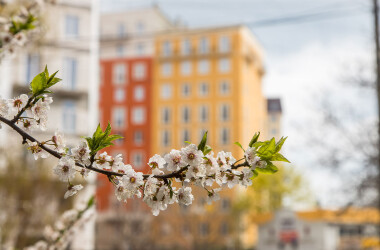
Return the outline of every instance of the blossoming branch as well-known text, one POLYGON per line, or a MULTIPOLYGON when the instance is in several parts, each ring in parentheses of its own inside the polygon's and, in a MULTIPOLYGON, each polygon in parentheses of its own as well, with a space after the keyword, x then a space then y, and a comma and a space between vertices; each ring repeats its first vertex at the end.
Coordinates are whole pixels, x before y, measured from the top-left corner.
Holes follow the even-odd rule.
POLYGON ((244 157, 238 160, 229 152, 222 151, 215 154, 207 143, 207 131, 204 135, 199 145, 191 144, 179 150, 173 149, 163 157, 157 154, 149 159, 150 175, 135 171, 132 165, 124 163, 121 153, 113 157, 103 150, 113 145, 113 141, 123 137, 116 135, 111 135, 111 127, 110 123, 104 131, 98 126, 92 137, 87 137, 74 148, 67 148, 63 133, 57 132, 47 141, 39 141, 29 133, 35 129, 46 130, 49 109, 53 99, 47 95, 53 92, 49 89, 62 80, 56 77, 57 72, 50 75, 46 66, 44 71, 36 76, 31 82, 29 95, 23 94, 15 98, 7 100, 0 98, 0 121, 14 130, 20 135, 35 159, 47 157, 51 155, 59 159, 57 164, 53 169, 54 173, 60 180, 69 183, 64 199, 74 195, 83 188, 82 185, 74 185, 75 176, 79 174, 85 179, 91 171, 106 175, 115 187, 115 194, 118 200, 124 202, 132 198, 142 198, 151 209, 154 215, 158 215, 161 210, 165 210, 168 205, 175 203, 190 205, 194 199, 191 185, 202 187, 207 193, 208 203, 219 199, 219 191, 224 188, 232 188, 236 185, 248 186, 252 184, 252 179, 260 173, 275 173, 278 169, 272 162, 277 161, 289 162, 283 155, 279 153, 286 139, 282 137, 277 143, 274 138, 267 141, 259 141, 260 132, 255 134, 245 149, 240 143, 236 143, 244 152, 244 157))

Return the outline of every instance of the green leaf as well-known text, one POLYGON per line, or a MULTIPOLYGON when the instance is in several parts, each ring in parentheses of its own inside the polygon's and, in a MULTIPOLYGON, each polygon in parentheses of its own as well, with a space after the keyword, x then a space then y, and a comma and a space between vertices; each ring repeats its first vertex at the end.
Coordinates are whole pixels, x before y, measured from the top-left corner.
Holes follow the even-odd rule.
POLYGON ((271 158, 274 153, 275 155, 276 147, 275 138, 273 138, 269 141, 266 141, 265 144, 260 147, 257 151, 257 155, 262 159, 266 160, 271 158))
POLYGON ((283 154, 277 153, 273 155, 270 159, 270 161, 279 161, 286 162, 290 163, 291 162, 282 155, 283 154))
POLYGON ((47 80, 44 72, 43 72, 34 77, 34 78, 30 84, 30 89, 32 92, 32 94, 36 96, 41 94, 45 89, 45 85, 47 80))
POLYGON ((252 170, 253 174, 252 180, 253 179, 255 178, 258 177, 259 174, 256 170, 252 170))
POLYGON ((278 153, 281 149, 287 138, 288 137, 283 137, 277 142, 276 147, 275 153, 278 153))
POLYGON ((251 147, 257 142, 260 135, 260 132, 256 133, 255 133, 251 140, 249 144, 249 147, 251 147))
POLYGON ((278 170, 278 168, 269 161, 267 161, 267 166, 264 168, 262 168, 256 167, 255 170, 260 173, 269 174, 273 174, 277 172, 278 170))
POLYGON ((233 143, 238 146, 245 152, 244 147, 243 149, 242 145, 238 142, 233 143))
POLYGON ((118 135, 110 135, 111 130, 111 126, 109 122, 106 129, 103 132, 99 124, 97 128, 92 137, 87 137, 85 138, 88 143, 91 153, 89 154, 94 155, 102 149, 113 145, 112 141, 123 138, 122 136, 118 135))
POLYGON ((185 143, 189 144, 193 144, 191 142, 187 141, 185 141, 185 143))
POLYGON ((205 134, 204 134, 202 139, 198 146, 198 150, 201 150, 203 152, 206 145, 207 139, 208 130, 207 132, 206 130, 205 134))
POLYGON ((87 205, 88 208, 93 206, 95 202, 95 196, 93 195, 94 196, 90 196, 92 197, 88 200, 87 205))
POLYGON ((203 154, 206 155, 212 151, 212 148, 208 145, 206 145, 203 151, 203 154))

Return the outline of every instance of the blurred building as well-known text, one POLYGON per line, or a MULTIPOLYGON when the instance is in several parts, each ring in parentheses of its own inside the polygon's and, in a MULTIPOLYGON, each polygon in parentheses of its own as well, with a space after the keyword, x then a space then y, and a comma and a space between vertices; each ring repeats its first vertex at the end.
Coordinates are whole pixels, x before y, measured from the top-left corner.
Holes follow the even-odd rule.
MULTIPOLYGON (((153 111, 152 118, 152 153, 167 154, 171 149, 184 147, 186 140, 198 144, 204 133, 208 131, 208 144, 212 146, 215 152, 223 150, 232 152, 235 157, 242 157, 243 152, 232 143, 238 141, 243 145, 248 145, 251 138, 255 131, 266 131, 267 104, 262 92, 262 85, 261 80, 264 72, 262 62, 262 51, 248 27, 240 26, 180 30, 158 34, 156 41, 156 55, 154 59, 153 111)), ((241 231, 239 219, 234 215, 233 204, 238 193, 238 189, 228 190, 221 194, 222 199, 211 206, 205 205, 206 190, 193 187, 193 193, 196 198, 192 205, 188 207, 173 205, 152 220, 152 236, 157 248, 172 249, 217 249, 239 248, 241 231)))
POLYGON ((281 128, 282 124, 282 110, 281 99, 277 98, 271 98, 267 99, 267 110, 268 114, 267 125, 267 129, 268 137, 270 138, 275 137, 277 141, 282 136, 282 132, 281 128))
POLYGON ((262 215, 254 220, 259 224, 259 233, 257 249, 260 250, 281 250, 290 249, 294 250, 298 249, 319 250, 352 250, 367 249, 369 250, 380 249, 379 240, 377 236, 378 224, 380 220, 380 215, 378 210, 374 208, 366 208, 360 209, 354 208, 350 208, 344 211, 318 210, 306 212, 296 212, 286 209, 278 211, 273 214, 262 215))
MULTIPOLYGON (((19 50, 15 57, 2 61, 0 68, 0 94, 6 98, 12 98, 21 94, 30 92, 29 85, 34 76, 42 72, 47 64, 50 74, 59 71, 56 76, 64 80, 52 88, 54 101, 51 105, 47 130, 43 132, 37 131, 32 133, 38 138, 49 139, 57 129, 64 133, 69 147, 74 146, 82 136, 92 134, 97 125, 98 93, 98 24, 99 0, 58 0, 53 3, 46 3, 41 16, 42 28, 35 42, 27 44, 25 48, 19 50)), ((93 249, 93 226, 90 221, 79 235, 81 248, 93 249)), ((6 129, 2 129, 0 143, 4 146, 16 148, 20 148, 22 139, 11 133, 6 129)), ((81 195, 93 192, 93 185, 88 185, 86 190, 81 195)), ((28 153, 27 155, 31 166, 34 162, 33 157, 28 153)), ((70 249, 79 249, 75 239, 70 249)), ((25 151, 12 150, 12 153, 25 151)))
POLYGON ((84 0, 80 1, 66 0, 59 0, 52 4, 46 3, 45 9, 42 13, 42 33, 38 40, 33 43, 29 43, 25 48, 20 50, 14 58, 5 61, 0 65, 1 91, 3 97, 11 98, 30 91, 29 84, 34 76, 42 72, 47 64, 50 74, 59 70, 58 77, 64 80, 52 88, 54 100, 49 116, 48 128, 46 132, 37 132, 41 135, 52 135, 57 130, 64 132, 71 145, 81 136, 88 135, 96 127, 97 117, 97 101, 98 93, 97 89, 98 73, 98 41, 97 37, 98 29, 98 0, 84 0))
MULTIPOLYGON (((152 114, 153 76, 154 37, 157 32, 174 29, 175 25, 164 15, 158 7, 154 7, 116 13, 104 14, 101 18, 100 50, 101 58, 100 62, 101 76, 99 105, 101 125, 105 126, 111 121, 113 133, 122 135, 124 139, 116 141, 111 153, 112 155, 123 154, 124 161, 132 164, 136 170, 145 172, 149 170, 147 163, 151 153, 152 114)), ((114 195, 113 184, 104 176, 98 176, 97 201, 98 218, 97 223, 97 235, 96 244, 98 249, 106 249, 110 248, 123 249, 129 248, 138 249, 148 249, 149 229, 151 214, 149 209, 139 200, 131 200, 126 205, 117 201, 114 195)))

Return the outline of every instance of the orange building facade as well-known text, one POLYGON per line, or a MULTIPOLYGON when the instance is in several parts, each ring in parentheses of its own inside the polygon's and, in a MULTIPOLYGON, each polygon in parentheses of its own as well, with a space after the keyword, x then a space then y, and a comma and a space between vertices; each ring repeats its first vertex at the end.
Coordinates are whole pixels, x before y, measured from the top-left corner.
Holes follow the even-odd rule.
MULTIPOLYGON (((112 125, 112 133, 122 135, 123 139, 117 140, 109 153, 114 156, 122 153, 125 163, 129 163, 138 171, 146 172, 150 169, 146 163, 151 152, 149 147, 151 134, 150 128, 151 120, 150 116, 151 112, 151 106, 152 68, 152 59, 148 57, 141 58, 121 58, 101 60, 100 64, 101 72, 100 97, 99 100, 100 122, 102 127, 106 127, 109 121, 112 125)), ((110 204, 109 200, 110 194, 114 192, 112 185, 106 177, 102 176, 98 180, 98 187, 97 191, 98 201, 98 209, 101 211, 107 210, 110 204)))

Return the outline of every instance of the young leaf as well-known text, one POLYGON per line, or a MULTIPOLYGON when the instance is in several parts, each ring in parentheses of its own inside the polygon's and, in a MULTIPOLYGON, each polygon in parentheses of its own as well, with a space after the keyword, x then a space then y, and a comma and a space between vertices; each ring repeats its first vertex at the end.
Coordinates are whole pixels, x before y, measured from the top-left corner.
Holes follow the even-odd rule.
POLYGON ((45 87, 46 81, 47 81, 46 76, 44 72, 43 72, 34 77, 34 78, 30 84, 30 90, 31 90, 33 95, 35 96, 40 95, 45 89, 44 85, 45 87))
POLYGON ((252 170, 253 174, 253 175, 252 179, 256 178, 259 174, 256 170, 252 170))
POLYGON ((287 138, 288 137, 282 137, 276 144, 276 148, 275 153, 278 153, 281 149, 283 145, 287 138))
POLYGON ((203 152, 206 145, 207 139, 207 135, 208 131, 206 131, 205 134, 204 134, 202 139, 198 146, 198 150, 201 150, 203 152))
POLYGON ((242 145, 238 142, 233 143, 238 146, 245 152, 244 147, 243 149, 242 145))
POLYGON ((270 159, 270 161, 279 161, 286 162, 290 163, 291 162, 282 155, 283 154, 277 153, 273 155, 270 159))
POLYGON ((275 140, 273 137, 270 141, 266 141, 265 144, 260 147, 257 151, 258 156, 263 159, 269 159, 271 158, 274 153, 275 155, 276 145, 275 140))
POLYGON ((213 150, 212 149, 209 145, 206 145, 203 151, 203 154, 206 155, 213 150))
POLYGON ((258 171, 257 172, 261 173, 270 174, 276 173, 278 170, 278 168, 269 161, 267 161, 267 166, 264 168, 260 168, 258 167, 254 169, 258 171))
POLYGON ((256 133, 255 133, 251 140, 249 144, 249 147, 252 147, 254 144, 255 143, 257 142, 260 135, 260 132, 256 133))

